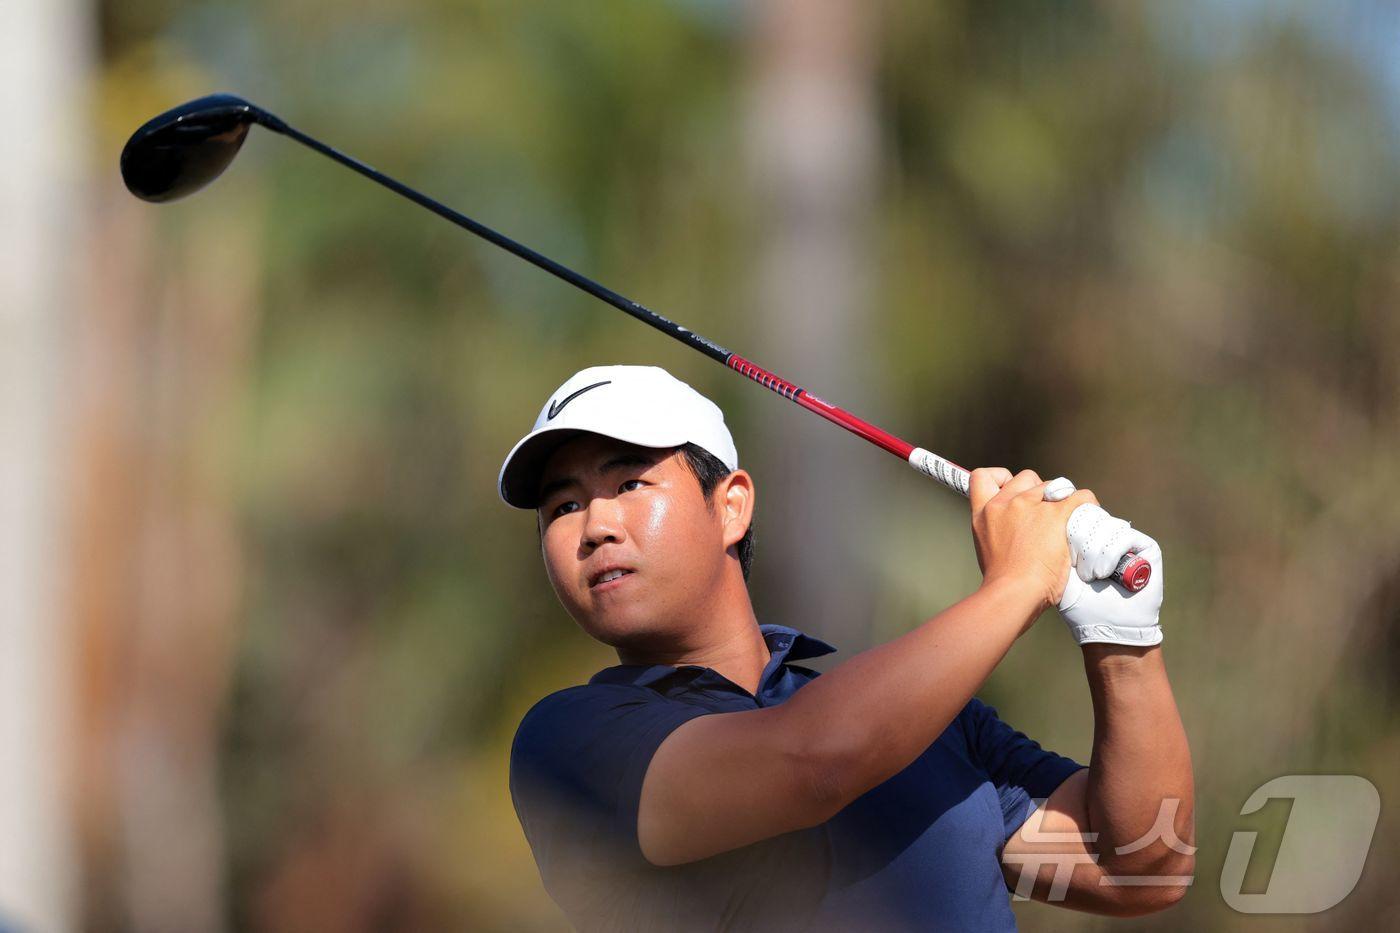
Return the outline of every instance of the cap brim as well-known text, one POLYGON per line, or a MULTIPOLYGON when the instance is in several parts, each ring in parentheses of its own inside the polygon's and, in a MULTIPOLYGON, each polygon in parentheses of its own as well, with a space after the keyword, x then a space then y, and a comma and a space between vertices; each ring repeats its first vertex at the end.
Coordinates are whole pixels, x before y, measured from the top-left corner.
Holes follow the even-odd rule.
POLYGON ((504 462, 498 478, 498 490, 503 501, 516 508, 533 509, 538 506, 538 493, 543 471, 553 453, 564 443, 581 434, 595 434, 639 446, 661 449, 680 447, 688 442, 684 437, 658 439, 654 437, 627 436, 625 432, 605 433, 584 428, 560 426, 555 428, 546 428, 526 436, 511 451, 504 462))
POLYGON ((508 505, 523 509, 534 509, 538 504, 537 497, 542 471, 549 458, 559 446, 576 436, 588 432, 574 428, 555 428, 543 430, 527 436, 517 443, 504 462, 498 480, 499 495, 508 505))

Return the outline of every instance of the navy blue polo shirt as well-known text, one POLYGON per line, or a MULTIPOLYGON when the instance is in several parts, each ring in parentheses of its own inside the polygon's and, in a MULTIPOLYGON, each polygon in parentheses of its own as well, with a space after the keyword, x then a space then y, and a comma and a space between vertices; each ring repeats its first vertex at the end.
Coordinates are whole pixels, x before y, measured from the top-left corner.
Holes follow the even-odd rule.
POLYGON ((1045 796, 1082 765, 1046 750, 999 719, 994 709, 973 698, 931 746, 903 771, 863 795, 825 823, 683 865, 658 868, 645 860, 636 838, 641 786, 652 755, 672 730, 695 716, 778 705, 820 674, 792 662, 833 652, 833 646, 789 627, 760 625, 771 655, 754 696, 711 669, 698 666, 618 665, 599 672, 587 683, 550 694, 532 707, 517 729, 511 752, 509 789, 547 890, 578 930, 1015 930, 998 850, 1045 796))

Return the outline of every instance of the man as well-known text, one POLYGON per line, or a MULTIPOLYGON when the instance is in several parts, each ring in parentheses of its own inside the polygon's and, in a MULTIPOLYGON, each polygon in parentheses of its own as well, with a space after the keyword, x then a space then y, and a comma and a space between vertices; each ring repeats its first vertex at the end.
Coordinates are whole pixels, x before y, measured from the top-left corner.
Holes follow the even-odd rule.
POLYGON ((515 807, 549 893, 578 929, 1012 930, 1011 889, 1070 908, 1125 916, 1159 910, 1181 897, 1192 870, 1192 780, 1189 752, 1158 647, 1162 566, 1156 543, 1103 513, 1087 489, 1056 502, 1034 472, 975 470, 970 493, 974 542, 984 579, 978 590, 905 635, 820 674, 794 663, 835 649, 792 626, 757 622, 747 589, 757 484, 739 463, 720 409, 693 389, 655 367, 613 366, 586 368, 561 385, 502 465, 498 488, 507 504, 535 511, 547 575, 563 606, 588 635, 616 649, 620 663, 536 703, 520 724, 512 749, 510 782, 515 807), (1082 649, 1096 716, 1091 767, 1050 752, 1003 722, 972 694, 1046 607, 1059 605, 1082 649), (1131 597, 1105 579, 1127 548, 1152 556, 1154 583, 1131 597))

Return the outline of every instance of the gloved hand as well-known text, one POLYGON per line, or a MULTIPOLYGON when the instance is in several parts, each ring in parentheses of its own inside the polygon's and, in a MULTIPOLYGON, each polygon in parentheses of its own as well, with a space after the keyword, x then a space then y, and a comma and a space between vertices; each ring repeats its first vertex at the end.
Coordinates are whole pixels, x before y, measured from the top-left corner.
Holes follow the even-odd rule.
MULTIPOLYGON (((1078 644, 1097 643, 1149 646, 1162 642, 1159 615, 1163 597, 1163 562, 1161 549, 1155 540, 1093 504, 1083 504, 1072 513, 1067 525, 1071 563, 1065 590, 1057 607, 1078 644), (1152 570, 1151 579, 1143 590, 1130 594, 1110 578, 1124 554, 1131 551, 1148 560, 1152 570)), ((1052 482, 1046 489, 1045 498, 1054 502, 1074 492, 1073 484, 1063 478, 1052 482)))

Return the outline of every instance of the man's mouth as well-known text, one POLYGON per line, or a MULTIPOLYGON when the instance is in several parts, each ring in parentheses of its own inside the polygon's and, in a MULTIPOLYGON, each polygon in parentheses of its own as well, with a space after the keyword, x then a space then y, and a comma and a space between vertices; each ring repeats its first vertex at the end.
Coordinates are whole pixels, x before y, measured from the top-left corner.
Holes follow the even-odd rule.
POLYGON ((628 568, 616 567, 612 568, 606 568, 594 574, 590 579, 589 583, 590 589, 597 589, 612 584, 626 576, 630 575, 635 572, 628 568))

